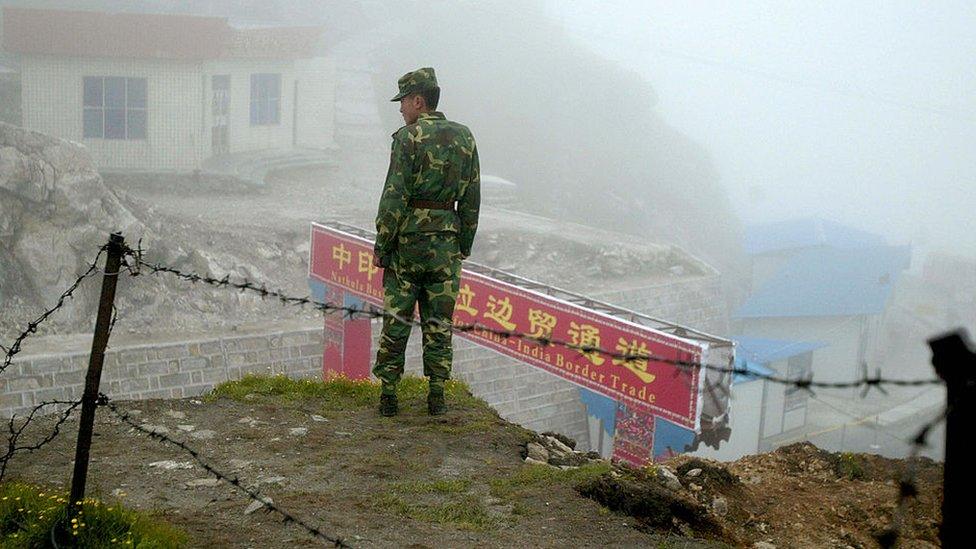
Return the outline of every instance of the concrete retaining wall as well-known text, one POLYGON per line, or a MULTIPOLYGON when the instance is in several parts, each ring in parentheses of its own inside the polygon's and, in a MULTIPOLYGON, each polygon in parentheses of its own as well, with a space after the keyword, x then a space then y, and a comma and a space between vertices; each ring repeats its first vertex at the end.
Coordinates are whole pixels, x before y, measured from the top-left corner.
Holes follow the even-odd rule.
MULTIPOLYGON (((102 393, 119 399, 180 398, 204 394, 223 381, 237 379, 248 373, 272 374, 283 373, 293 377, 316 377, 321 375, 322 339, 321 328, 285 332, 225 337, 189 341, 112 347, 106 353, 101 384, 102 393)), ((81 398, 89 357, 87 349, 74 352, 45 355, 19 355, 0 379, 0 416, 6 417, 27 411, 36 404, 53 399, 72 400, 81 398)))

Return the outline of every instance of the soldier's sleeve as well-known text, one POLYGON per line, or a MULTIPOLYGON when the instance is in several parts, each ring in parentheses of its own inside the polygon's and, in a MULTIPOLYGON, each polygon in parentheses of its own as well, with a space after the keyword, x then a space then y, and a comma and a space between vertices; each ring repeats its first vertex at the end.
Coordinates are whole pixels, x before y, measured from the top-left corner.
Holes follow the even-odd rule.
POLYGON ((398 235, 398 231, 404 218, 408 214, 409 200, 406 179, 410 172, 413 161, 413 146, 408 137, 408 130, 403 129, 394 134, 390 163, 376 217, 376 225, 377 235, 373 253, 381 260, 388 259, 395 249, 398 235))
POLYGON ((467 258, 470 254, 478 224, 480 205, 480 168, 477 147, 472 137, 471 142, 471 153, 472 157, 465 178, 468 183, 465 187, 463 194, 459 197, 457 207, 460 223, 459 245, 462 256, 467 258))

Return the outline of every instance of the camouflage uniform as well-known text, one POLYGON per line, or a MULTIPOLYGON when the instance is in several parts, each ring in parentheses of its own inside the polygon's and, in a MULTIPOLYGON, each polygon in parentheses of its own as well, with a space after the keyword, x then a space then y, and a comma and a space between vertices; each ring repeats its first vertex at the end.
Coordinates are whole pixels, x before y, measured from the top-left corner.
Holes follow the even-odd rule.
MULTIPOLYGON (((452 360, 451 323, 458 290, 462 259, 469 256, 477 227, 480 202, 479 160, 474 138, 467 127, 447 120, 441 112, 420 113, 416 123, 405 126, 393 134, 392 155, 376 219, 377 236, 374 252, 384 268, 384 309, 401 317, 412 318, 418 304, 422 323, 424 375, 429 378, 432 393, 443 392, 443 383, 450 378, 452 360)), ((384 395, 394 394, 404 368, 404 354, 411 326, 385 317, 373 374, 382 381, 384 395)), ((433 69, 425 68, 406 75, 399 80, 400 92, 392 101, 437 85, 433 69)))

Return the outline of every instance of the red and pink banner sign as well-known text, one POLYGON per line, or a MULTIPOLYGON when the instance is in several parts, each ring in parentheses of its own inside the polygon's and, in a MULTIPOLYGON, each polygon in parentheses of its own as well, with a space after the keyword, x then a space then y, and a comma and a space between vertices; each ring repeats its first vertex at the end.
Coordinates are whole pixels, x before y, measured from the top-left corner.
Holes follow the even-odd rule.
MULTIPOLYGON (((458 335, 619 401, 633 408, 661 417, 697 431, 700 414, 700 369, 681 367, 657 359, 699 362, 704 350, 699 344, 604 314, 465 269, 462 275, 454 316, 454 324, 484 327, 458 335), (563 341, 582 347, 592 347, 627 356, 654 357, 626 360, 595 352, 582 352, 558 345, 541 345, 515 337, 504 337, 492 331, 528 334, 539 338, 563 341)), ((340 287, 368 302, 382 306, 383 301, 382 269, 373 267, 372 241, 330 227, 312 224, 310 277, 330 286, 340 287)))

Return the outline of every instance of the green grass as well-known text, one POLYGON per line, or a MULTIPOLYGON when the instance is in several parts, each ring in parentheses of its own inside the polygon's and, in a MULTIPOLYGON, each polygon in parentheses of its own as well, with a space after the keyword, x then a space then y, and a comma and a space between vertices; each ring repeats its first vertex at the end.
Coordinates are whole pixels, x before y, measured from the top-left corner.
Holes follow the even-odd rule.
POLYGON ((513 474, 505 477, 490 480, 491 493, 496 497, 510 500, 528 492, 533 492, 557 485, 569 485, 574 486, 588 480, 596 478, 610 471, 610 464, 605 462, 587 464, 575 469, 563 470, 545 465, 524 465, 513 474))
MULTIPOLYGON (((380 383, 367 380, 354 380, 337 376, 324 381, 312 379, 292 379, 282 375, 269 376, 249 374, 239 380, 226 382, 216 386, 208 398, 228 398, 240 401, 249 401, 255 398, 275 399, 285 401, 323 400, 325 409, 341 409, 353 407, 372 407, 377 404, 380 394, 380 383)), ((426 379, 415 377, 404 377, 398 385, 398 396, 401 402, 420 400, 426 400, 428 385, 426 379)), ((452 380, 445 383, 445 393, 449 403, 460 404, 483 403, 471 395, 467 386, 460 381, 452 380)))
POLYGON ((463 493, 468 491, 471 484, 470 480, 462 479, 438 479, 440 480, 395 483, 393 486, 393 492, 408 494, 425 494, 438 493, 442 494, 463 493))
POLYGON ((469 495, 454 497, 442 502, 429 503, 416 501, 416 498, 404 498, 395 490, 380 497, 375 504, 386 512, 394 512, 402 516, 423 522, 455 525, 461 528, 482 531, 492 529, 497 525, 498 521, 489 514, 483 502, 475 496, 469 495))
MULTIPOLYGON (((185 546, 186 536, 182 532, 148 515, 124 508, 118 505, 107 505, 91 498, 82 501, 81 513, 71 524, 72 537, 79 547, 101 548, 106 547, 176 548, 185 546)), ((50 532, 55 525, 63 521, 67 512, 67 494, 19 482, 5 482, 0 488, 0 548, 50 547, 50 532)))

